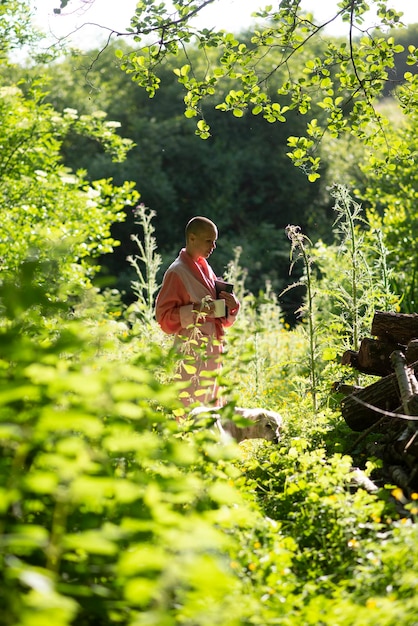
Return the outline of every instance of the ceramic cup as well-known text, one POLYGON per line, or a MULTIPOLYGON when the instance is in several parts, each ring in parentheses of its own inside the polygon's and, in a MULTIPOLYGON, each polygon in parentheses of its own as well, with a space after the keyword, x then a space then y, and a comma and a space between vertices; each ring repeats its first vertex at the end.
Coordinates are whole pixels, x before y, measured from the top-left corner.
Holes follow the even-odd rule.
POLYGON ((224 317, 226 313, 225 303, 225 299, 216 299, 218 300, 214 300, 214 317, 218 318, 219 317, 224 317))

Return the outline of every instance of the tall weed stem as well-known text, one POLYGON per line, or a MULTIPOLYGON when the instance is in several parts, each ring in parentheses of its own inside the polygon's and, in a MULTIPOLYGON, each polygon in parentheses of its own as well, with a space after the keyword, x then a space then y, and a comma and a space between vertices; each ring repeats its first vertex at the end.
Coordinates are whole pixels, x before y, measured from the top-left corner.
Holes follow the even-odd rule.
MULTIPOLYGON (((360 315, 358 283, 360 281, 361 263, 360 257, 364 258, 362 254, 362 250, 363 238, 356 228, 356 222, 366 222, 360 217, 361 207, 358 203, 354 202, 346 188, 341 185, 334 185, 330 193, 335 199, 334 211, 338 214, 333 226, 338 226, 337 231, 342 237, 340 248, 348 253, 350 262, 350 273, 351 309, 350 313, 352 322, 352 342, 353 350, 357 351, 359 347, 360 327, 360 315)), ((363 264, 367 267, 366 263, 363 264)))
POLYGON ((308 327, 309 353, 309 367, 311 383, 312 402, 314 411, 317 411, 317 383, 316 360, 315 322, 314 303, 314 297, 315 295, 313 285, 314 282, 312 270, 312 258, 309 253, 309 249, 312 245, 311 240, 301 232, 300 226, 290 225, 286 226, 286 233, 291 243, 290 259, 291 263, 289 273, 290 275, 297 261, 301 260, 304 267, 304 275, 301 280, 287 287, 280 295, 293 288, 299 286, 304 286, 306 289, 306 298, 305 303, 295 312, 306 316, 308 327))
POLYGON ((135 208, 134 213, 136 219, 135 224, 140 225, 143 230, 143 241, 141 241, 138 235, 132 233, 131 238, 137 245, 139 250, 139 255, 129 256, 126 258, 135 269, 138 279, 131 283, 133 291, 137 297, 136 309, 145 321, 151 322, 154 314, 154 297, 159 288, 157 278, 157 274, 162 262, 161 256, 156 252, 157 246, 155 238, 153 234, 155 230, 152 224, 152 220, 156 215, 155 211, 149 209, 144 204, 140 204, 135 208))

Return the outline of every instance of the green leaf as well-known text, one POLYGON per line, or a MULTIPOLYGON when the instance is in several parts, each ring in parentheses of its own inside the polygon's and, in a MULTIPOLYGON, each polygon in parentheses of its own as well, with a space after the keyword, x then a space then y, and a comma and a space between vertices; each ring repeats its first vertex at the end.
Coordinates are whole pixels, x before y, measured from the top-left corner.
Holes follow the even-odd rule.
POLYGON ((322 359, 325 361, 332 361, 336 359, 337 357, 337 353, 335 349, 329 348, 327 348, 323 350, 322 355, 322 359))
POLYGON ((90 554, 107 555, 113 555, 117 553, 118 547, 116 544, 105 537, 103 532, 100 528, 99 530, 92 530, 84 531, 74 534, 69 533, 64 536, 63 546, 65 550, 79 551, 90 554))

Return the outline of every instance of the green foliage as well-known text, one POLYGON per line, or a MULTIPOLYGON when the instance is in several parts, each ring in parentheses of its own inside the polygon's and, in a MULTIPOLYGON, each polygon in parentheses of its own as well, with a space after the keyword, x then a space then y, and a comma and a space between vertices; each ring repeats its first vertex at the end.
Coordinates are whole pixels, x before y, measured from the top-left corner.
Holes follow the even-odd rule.
MULTIPOLYGON (((334 285, 347 276, 348 288, 365 289, 356 254, 360 242, 365 263, 378 280, 370 300, 355 298, 359 319, 379 299, 390 304, 395 260, 384 227, 381 233, 358 229, 359 207, 346 195, 340 197, 338 220, 342 246, 351 253, 342 256, 322 243, 311 247, 304 261, 312 289, 305 305, 327 331, 312 323, 309 341, 302 323, 290 330, 283 320, 281 308, 271 281, 256 295, 247 292, 248 269, 241 240, 233 243, 233 260, 225 264, 227 277, 235 282, 243 305, 236 326, 230 329, 222 385, 242 405, 280 409, 285 421, 280 446, 260 441, 221 446, 211 423, 175 422, 180 405, 177 386, 169 384, 174 355, 153 319, 131 320, 116 291, 97 292, 88 281, 95 271, 86 260, 115 245, 108 228, 126 204, 137 204, 138 197, 129 184, 116 189, 108 178, 88 184, 86 172, 70 172, 60 164, 60 151, 73 132, 84 132, 124 150, 128 145, 112 137, 112 129, 70 109, 58 114, 34 88, 26 97, 18 89, 5 89, 0 107, 4 153, 2 176, 3 224, 10 245, 1 248, 5 268, 0 285, 0 596, 1 624, 80 626, 141 625, 228 626, 313 625, 346 626, 415 624, 417 611, 417 493, 402 510, 394 506, 397 491, 388 486, 371 495, 353 483, 352 465, 361 462, 368 475, 380 470, 374 465, 347 455, 353 436, 344 425, 329 388, 341 370, 333 357, 324 357, 327 346, 335 347, 347 331, 344 316, 352 316, 351 300, 339 297, 334 285), (323 358, 314 384, 318 410, 312 409, 312 345, 323 358), (313 250, 321 274, 311 275, 313 250), (339 320, 327 314, 339 308, 339 320), (67 244, 62 248, 53 244, 57 239, 67 244)), ((225 66, 245 86, 223 96, 240 123, 241 102, 250 103, 252 79, 238 74, 245 49, 227 36, 225 66)), ((144 280, 149 304, 158 263, 150 221, 153 214, 140 213, 145 238, 136 242, 150 280, 144 280)), ((276 231, 260 212, 261 200, 247 226, 263 222, 254 234, 252 261, 267 252, 268 245, 281 250, 276 231)), ((329 90, 329 67, 315 56, 304 61, 312 86, 329 90)), ((370 219, 387 220, 389 235, 407 231, 407 219, 376 207, 370 219)), ((278 16, 298 27, 295 2, 282 3, 278 16)), ((166 27, 164 6, 148 22, 149 31, 166 27)), ((175 5, 183 18, 205 3, 175 5)), ((337 127, 340 122, 336 99, 325 103, 337 127)), ((262 111, 273 117, 288 112, 263 102, 262 111)), ((293 240, 293 252, 306 252, 307 238, 293 240)), ((310 108, 308 94, 299 93, 301 110, 310 108)), ((380 153, 374 153, 376 172, 384 174, 380 153)), ((367 4, 357 2, 354 15, 359 21, 367 4)), ((369 50, 371 65, 377 64, 378 47, 369 50)), ((299 37, 297 27, 289 40, 290 51, 299 37)), ((217 205, 221 219, 225 212, 223 195, 217 205)), ((381 4, 381 17, 396 20, 381 4)), ((138 4, 139 12, 154 4, 150 1, 138 4)), ((211 89, 211 82, 197 84, 191 87, 211 89)), ((394 188, 393 179, 380 197, 394 188)), ((187 38, 186 20, 180 37, 187 38)), ((232 223, 227 215, 220 228, 232 223)), ((268 32, 262 45, 271 45, 268 32)), ((176 30, 171 30, 174 52, 176 30)), ((205 41, 216 43, 207 32, 205 41)))
MULTIPOLYGON (((393 624, 407 609, 416 610, 414 572, 416 528, 402 520, 394 523, 395 509, 383 498, 352 487, 351 458, 339 452, 327 453, 322 443, 329 438, 332 418, 329 412, 312 420, 295 415, 292 437, 288 424, 280 447, 260 442, 245 446, 220 446, 210 428, 196 424, 177 425, 172 416, 178 404, 176 389, 158 381, 152 372, 163 367, 165 349, 150 340, 150 328, 131 336, 124 321, 112 321, 99 299, 82 302, 69 317, 66 304, 51 301, 33 280, 37 268, 25 266, 13 285, 2 283, 0 300, 6 306, 1 324, 0 419, 1 472, 0 499, 0 595, 4 625, 55 622, 61 626, 100 624, 224 624, 228 626, 314 623, 362 625, 367 617, 386 615, 384 623, 393 624)), ((277 304, 260 302, 258 325, 269 322, 277 304)), ((292 409, 304 410, 296 396, 292 409)), ((268 339, 259 349, 263 351, 272 343, 268 339)))
POLYGON ((124 219, 123 209, 125 205, 134 203, 138 197, 131 183, 125 183, 119 188, 114 186, 111 180, 97 180, 90 184, 86 180, 86 173, 82 171, 73 172, 61 163, 60 150, 63 140, 70 131, 87 135, 102 143, 115 159, 123 158, 131 142, 116 136, 113 123, 105 121, 104 114, 79 116, 76 110, 66 109, 61 115, 44 102, 40 84, 34 81, 26 97, 17 86, 2 86, 0 110, 1 128, 0 135, 2 150, 0 166, 1 188, 0 194, 3 210, 2 233, 0 241, 0 256, 3 270, 13 272, 27 258, 45 260, 54 258, 60 274, 67 278, 70 290, 88 282, 97 270, 91 260, 99 255, 111 251, 116 244, 110 233, 110 226, 116 220, 124 219))
MULTIPOLYGON (((370 6, 365 3, 343 3, 338 12, 347 25, 347 39, 321 41, 321 48, 306 56, 312 40, 319 37, 322 26, 315 23, 311 15, 303 13, 298 0, 281 4, 278 9, 269 5, 255 14, 260 21, 254 28, 249 40, 227 32, 194 28, 191 18, 205 7, 205 2, 188 3, 181 1, 174 6, 174 13, 165 5, 151 1, 138 3, 131 24, 131 32, 136 43, 147 42, 143 47, 125 55, 122 50, 117 55, 123 60, 122 67, 153 98, 161 83, 156 70, 171 56, 177 56, 182 48, 193 40, 205 56, 205 71, 188 62, 180 65, 174 70, 185 91, 185 117, 200 117, 195 133, 206 139, 210 136, 210 127, 203 113, 203 104, 209 97, 219 110, 231 112, 233 116, 240 118, 249 110, 254 116, 261 115, 268 122, 285 122, 291 110, 307 116, 305 135, 289 136, 289 157, 295 165, 303 169, 312 183, 320 176, 320 159, 317 155, 317 148, 325 132, 334 137, 352 133, 373 150, 376 141, 384 139, 386 122, 376 107, 376 99, 381 95, 388 80, 388 72, 394 68, 396 56, 404 52, 404 45, 397 44, 394 36, 385 37, 382 30, 401 25, 401 14, 388 7, 386 2, 375 2, 381 26, 372 33, 362 29, 363 15, 370 6), (271 93, 268 86, 272 76, 284 71, 286 76, 275 94, 271 93), (295 73, 292 69, 296 60, 302 60, 303 69, 295 73), (225 78, 236 83, 223 94, 225 78), (271 64, 265 62, 279 49, 280 57, 271 64), (214 48, 219 52, 216 60, 210 53, 214 48), (317 109, 324 112, 318 116, 317 109)), ((408 83, 408 110, 412 111, 416 88, 415 76, 411 73, 405 76, 408 83)), ((408 63, 415 64, 414 46, 410 46, 408 63)), ((396 147, 388 146, 387 154, 399 154, 396 147)))
MULTIPOLYGON (((405 560, 411 563, 415 556, 403 558, 395 548, 399 534, 405 533, 406 543, 415 551, 410 542, 416 538, 416 528, 405 520, 393 521, 394 509, 376 496, 352 487, 352 458, 339 454, 330 455, 302 437, 286 441, 277 451, 266 446, 259 447, 255 456, 250 454, 243 458, 242 463, 245 473, 242 480, 259 501, 270 522, 271 531, 258 534, 247 549, 241 548, 247 559, 246 564, 254 586, 261 586, 263 614, 258 623, 315 624, 363 625, 370 619, 377 619, 378 623, 394 624, 400 616, 408 622, 412 590, 416 587, 416 578, 413 574, 404 588, 402 582, 397 586, 393 567, 400 567, 403 572, 405 560), (281 567, 285 566, 278 583, 275 578, 281 553, 281 567)), ((312 436, 312 423, 307 432, 312 436)))
POLYGON ((32 9, 30 0, 3 0, 0 5, 0 30, 1 34, 0 45, 0 59, 3 64, 10 53, 24 46, 28 46, 35 45, 42 36, 34 30, 32 24, 32 9))
MULTIPOLYGON (((382 150, 375 152, 373 160, 363 162, 362 168, 368 179, 367 187, 360 194, 367 204, 367 218, 372 228, 380 230, 382 234, 382 243, 388 251, 387 261, 390 272, 390 285, 402 298, 401 308, 406 312, 416 311, 417 293, 417 234, 416 201, 417 173, 413 159, 395 159, 389 165, 385 163, 382 150)), ((416 151, 417 147, 416 133, 418 122, 418 115, 414 112, 399 123, 396 119, 388 130, 389 141, 397 142, 400 147, 406 143, 411 151, 416 151)))
MULTIPOLYGON (((224 463, 231 452, 215 446, 210 432, 186 438, 176 435, 176 422, 165 417, 177 404, 175 391, 157 381, 151 373, 161 361, 161 350, 149 345, 147 353, 134 351, 133 358, 119 361, 117 367, 108 358, 96 330, 92 333, 84 319, 62 321, 58 330, 47 337, 39 324, 39 313, 48 317, 48 299, 42 299, 38 287, 25 280, 15 292, 14 307, 8 300, 9 315, 1 327, 1 359, 3 364, 0 383, 1 463, 1 571, 2 623, 13 624, 31 611, 40 624, 56 618, 58 624, 70 624, 77 613, 77 624, 133 623, 147 616, 156 623, 177 623, 168 616, 177 604, 176 614, 203 624, 218 619, 233 601, 239 586, 228 564, 228 539, 216 526, 242 524, 233 509, 243 499, 228 483, 234 470, 224 463), (217 478, 215 486, 206 474, 212 465, 217 478), (29 323, 33 329, 30 335, 25 332, 29 323)), ((1 301, 10 294, 10 286, 2 285, 1 301)), ((239 623, 239 613, 229 624, 239 623)), ((243 520, 246 505, 238 513, 243 520)))
MULTIPOLYGON (((37 283, 37 264, 25 264, 12 282, 2 282, 0 293, 3 315, 0 327, 0 441, 1 451, 0 518, 0 594, 3 624, 53 621, 61 626, 100 624, 224 624, 228 626, 316 623, 361 626, 370 615, 391 625, 408 610, 417 609, 414 572, 416 528, 400 519, 385 493, 373 495, 352 486, 352 459, 343 452, 348 436, 341 427, 339 414, 328 410, 314 414, 304 378, 303 354, 308 350, 303 333, 276 325, 281 311, 268 286, 256 303, 249 294, 244 299, 241 318, 227 358, 225 376, 235 375, 253 403, 281 409, 286 420, 280 447, 265 443, 221 446, 208 424, 176 423, 173 417, 180 405, 176 386, 168 385, 170 356, 154 322, 144 321, 130 332, 122 317, 117 316, 117 299, 108 302, 89 292, 71 310, 37 283), (404 540, 410 548, 404 565, 397 548, 404 540), (253 364, 257 368, 256 393, 249 385, 253 364), (232 357, 240 367, 228 370, 232 357), (255 337, 255 353, 248 349, 255 337)), ((243 281, 238 249, 227 276, 243 281)))
POLYGON ((298 544, 295 550, 294 572, 306 584, 309 580, 323 585, 322 593, 352 576, 352 571, 360 562, 358 551, 352 549, 364 542, 362 549, 367 552, 372 535, 382 529, 381 519, 385 504, 363 490, 350 491, 352 458, 340 454, 326 455, 325 449, 312 449, 306 440, 295 438, 274 452, 265 449, 256 462, 250 460, 246 476, 262 503, 262 508, 269 517, 278 521, 282 532, 292 538, 298 544))

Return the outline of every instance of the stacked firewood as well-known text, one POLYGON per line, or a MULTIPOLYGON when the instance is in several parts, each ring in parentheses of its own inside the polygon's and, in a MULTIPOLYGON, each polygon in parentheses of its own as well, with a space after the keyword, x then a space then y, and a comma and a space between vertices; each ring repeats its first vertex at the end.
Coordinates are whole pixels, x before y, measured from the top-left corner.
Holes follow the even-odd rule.
POLYGON ((349 427, 353 430, 361 433, 364 438, 370 433, 380 433, 373 442, 368 444, 367 449, 369 454, 382 459, 387 477, 402 489, 407 498, 418 489, 418 314, 402 314, 376 311, 371 328, 371 337, 363 338, 358 352, 346 351, 342 358, 342 363, 351 366, 362 373, 380 377, 368 386, 360 387, 336 384, 336 388, 345 395, 341 405, 342 415, 349 427))

